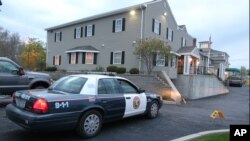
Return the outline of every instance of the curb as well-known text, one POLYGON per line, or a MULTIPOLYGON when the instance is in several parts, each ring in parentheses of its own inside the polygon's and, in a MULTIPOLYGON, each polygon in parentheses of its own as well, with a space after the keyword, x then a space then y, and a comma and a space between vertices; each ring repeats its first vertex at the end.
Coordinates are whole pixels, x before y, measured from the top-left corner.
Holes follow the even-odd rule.
POLYGON ((165 104, 169 104, 173 105, 174 104, 178 104, 174 101, 171 101, 163 100, 164 105, 165 104))
POLYGON ((208 131, 200 132, 193 134, 189 135, 179 138, 171 140, 172 141, 189 141, 202 136, 210 134, 217 133, 229 132, 229 129, 222 129, 220 130, 212 130, 208 131))

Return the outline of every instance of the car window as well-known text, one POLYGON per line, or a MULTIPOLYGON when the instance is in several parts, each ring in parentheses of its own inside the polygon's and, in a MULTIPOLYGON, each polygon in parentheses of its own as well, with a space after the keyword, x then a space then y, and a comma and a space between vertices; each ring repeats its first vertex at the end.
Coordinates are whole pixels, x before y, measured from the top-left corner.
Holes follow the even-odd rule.
POLYGON ((131 83, 128 81, 120 79, 118 79, 120 85, 124 93, 138 93, 136 86, 135 86, 131 83))
POLYGON ((14 73, 18 71, 18 68, 14 65, 6 61, 0 61, 0 72, 5 73, 14 73))
POLYGON ((80 92, 84 85, 87 80, 87 78, 78 77, 74 76, 70 76, 62 78, 52 85, 52 90, 60 91, 68 93, 76 94, 80 94, 80 92))
POLYGON ((98 94, 107 94, 107 93, 103 80, 99 80, 98 83, 98 94))
MULTIPOLYGON (((101 91, 101 89, 103 93, 104 92, 103 94, 119 94, 121 93, 119 85, 116 79, 108 78, 104 78, 106 79, 101 79, 98 81, 102 80, 102 82, 100 84, 105 86, 106 93, 104 90, 103 92, 103 89, 100 88, 100 93, 101 91)), ((99 91, 99 84, 98 86, 98 91, 99 91)), ((100 86, 100 87, 104 87, 102 86, 100 86)))

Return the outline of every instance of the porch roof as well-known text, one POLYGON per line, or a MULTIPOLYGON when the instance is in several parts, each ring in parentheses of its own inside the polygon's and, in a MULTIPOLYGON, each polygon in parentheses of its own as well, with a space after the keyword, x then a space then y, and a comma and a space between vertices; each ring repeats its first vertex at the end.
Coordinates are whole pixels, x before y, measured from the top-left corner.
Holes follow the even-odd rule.
POLYGON ((176 52, 179 53, 181 55, 188 55, 193 56, 197 58, 200 58, 200 55, 198 49, 194 46, 185 46, 187 47, 182 47, 176 52))
POLYGON ((65 51, 66 53, 79 52, 87 52, 100 53, 98 52, 100 51, 95 48, 89 45, 85 46, 80 46, 74 47, 65 51))

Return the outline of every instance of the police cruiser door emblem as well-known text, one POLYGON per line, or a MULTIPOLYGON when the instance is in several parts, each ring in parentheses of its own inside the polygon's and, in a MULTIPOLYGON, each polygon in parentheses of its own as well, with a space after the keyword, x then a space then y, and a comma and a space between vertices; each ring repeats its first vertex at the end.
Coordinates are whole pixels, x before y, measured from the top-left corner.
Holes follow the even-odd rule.
POLYGON ((133 100, 133 107, 134 109, 138 109, 140 105, 140 98, 137 96, 135 96, 133 100))

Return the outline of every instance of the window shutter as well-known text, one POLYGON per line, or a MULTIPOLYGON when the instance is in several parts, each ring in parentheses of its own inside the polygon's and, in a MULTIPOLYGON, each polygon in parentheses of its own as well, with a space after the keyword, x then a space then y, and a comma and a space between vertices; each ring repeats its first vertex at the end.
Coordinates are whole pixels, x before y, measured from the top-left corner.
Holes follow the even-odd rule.
POLYGON ((168 40, 168 29, 167 27, 166 33, 166 37, 168 40))
POLYGON ((87 37, 87 26, 85 26, 85 37, 87 37))
POLYGON ((62 32, 60 32, 60 41, 62 41, 62 32))
POLYGON ((111 52, 110 59, 110 64, 113 64, 113 52, 111 52))
POLYGON ((71 53, 69 53, 69 64, 71 64, 71 53))
POLYGON ((93 23, 92 28, 92 36, 94 36, 95 32, 95 25, 93 23))
POLYGON ((183 47, 183 36, 181 39, 181 47, 183 47))
POLYGON ((168 66, 168 56, 165 56, 165 66, 168 66))
POLYGON ((154 32, 154 28, 155 20, 154 18, 152 21, 152 32, 154 32))
POLYGON ((59 65, 61 65, 61 56, 59 56, 59 65))
POLYGON ((125 31, 125 18, 123 18, 122 21, 122 31, 125 31))
POLYGON ((122 51, 122 53, 121 64, 124 64, 125 62, 125 51, 122 51))
POLYGON ((174 34, 172 29, 172 34, 171 41, 173 41, 173 34, 174 34))
POLYGON ((94 64, 97 64, 97 53, 94 53, 94 64))
POLYGON ((154 53, 153 56, 153 66, 156 66, 156 58, 157 56, 156 55, 158 54, 154 53))
POLYGON ((78 64, 78 52, 76 52, 76 64, 78 64))
POLYGON ((173 67, 173 57, 171 57, 171 67, 173 67))
POLYGON ((54 38, 55 43, 56 41, 56 31, 54 35, 55 35, 54 38))
POLYGON ((115 20, 113 20, 112 32, 114 33, 115 31, 115 20))
POLYGON ((81 39, 83 36, 83 27, 81 27, 81 39))
POLYGON ((53 65, 55 65, 55 56, 53 56, 53 65))
POLYGON ((161 23, 159 23, 159 35, 161 35, 161 23))
POLYGON ((74 40, 76 37, 76 27, 74 30, 74 40))
POLYGON ((85 63, 86 52, 83 52, 82 55, 82 64, 86 64, 85 63))
POLYGON ((186 38, 185 40, 185 42, 184 46, 186 46, 187 42, 186 38))

